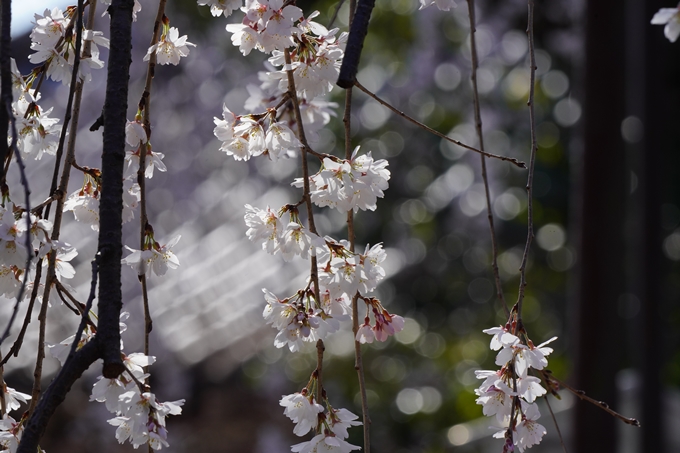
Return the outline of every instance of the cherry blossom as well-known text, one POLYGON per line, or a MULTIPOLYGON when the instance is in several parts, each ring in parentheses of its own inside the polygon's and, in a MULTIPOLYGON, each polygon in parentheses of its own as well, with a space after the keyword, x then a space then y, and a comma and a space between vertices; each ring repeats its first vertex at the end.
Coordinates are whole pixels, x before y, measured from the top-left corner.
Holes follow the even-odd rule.
MULTIPOLYGON (((62 366, 63 366, 67 359, 71 349, 71 346, 75 338, 75 334, 74 334, 57 344, 47 344, 50 354, 60 362, 62 366)), ((87 324, 76 347, 77 351, 90 341, 94 336, 94 332, 90 326, 87 324)))
POLYGON ((4 297, 12 299, 12 298, 16 297, 16 294, 19 288, 20 282, 16 271, 18 270, 17 266, 12 266, 0 265, 0 292, 4 297))
POLYGON ((357 415, 344 408, 338 409, 331 409, 327 417, 331 430, 334 434, 342 439, 345 439, 349 436, 348 431, 349 427, 362 425, 362 422, 357 421, 358 417, 357 415))
POLYGON ((247 237, 253 242, 261 244, 263 250, 273 255, 279 248, 279 235, 283 228, 280 220, 277 214, 268 207, 264 210, 253 207, 250 205, 245 205, 246 211, 244 218, 246 224, 249 228, 246 232, 247 237))
POLYGON ((347 453, 351 451, 360 450, 360 447, 350 444, 344 440, 332 434, 319 434, 309 441, 294 445, 290 448, 292 452, 301 453, 347 453))
POLYGON ((540 416, 538 408, 535 404, 522 404, 523 412, 522 420, 516 427, 517 434, 513 437, 517 440, 517 444, 521 452, 530 447, 538 444, 546 433, 546 429, 540 424, 535 422, 540 416))
POLYGON ((215 17, 222 15, 225 17, 229 17, 233 11, 240 8, 242 4, 242 0, 198 0, 198 5, 203 6, 210 6, 210 10, 211 14, 215 17))
POLYGON ((90 226, 92 230, 99 231, 99 197, 100 193, 97 182, 93 178, 89 178, 86 174, 86 179, 82 188, 74 192, 69 196, 64 204, 64 211, 73 211, 76 220, 90 226))
POLYGON ((148 180, 153 177, 154 169, 163 172, 167 171, 167 168, 162 160, 166 156, 162 153, 153 152, 149 143, 140 145, 134 152, 130 150, 126 152, 126 161, 128 165, 126 169, 126 175, 129 177, 134 176, 136 179, 136 174, 139 169, 140 154, 144 148, 146 153, 145 160, 145 176, 148 180))
POLYGON ((255 48, 258 46, 258 35, 256 29, 244 23, 242 24, 228 24, 225 29, 232 34, 231 39, 233 45, 238 46, 241 53, 246 56, 255 48))
POLYGON ((290 261, 293 257, 298 255, 305 259, 314 254, 315 247, 313 246, 313 242, 318 243, 311 236, 318 236, 307 233, 301 224, 295 222, 291 222, 282 230, 279 242, 279 249, 285 261, 290 261))
POLYGON ((229 142, 233 140, 234 136, 234 127, 237 122, 238 118, 224 103, 223 108, 222 119, 215 117, 214 120, 215 126, 214 130, 214 134, 220 141, 225 142, 229 142))
POLYGON ((134 148, 138 148, 140 144, 143 144, 147 142, 147 135, 142 123, 142 119, 139 112, 134 121, 128 121, 125 128, 126 140, 127 144, 134 148))
POLYGON ((294 306, 288 303, 288 299, 282 301, 267 289, 263 288, 262 290, 267 304, 264 309, 263 316, 267 324, 272 324, 272 327, 279 329, 279 330, 285 328, 296 314, 297 310, 294 306))
MULTIPOLYGON (((70 279, 75 276, 75 269, 69 262, 78 254, 77 250, 70 244, 60 241, 55 240, 50 243, 50 253, 56 253, 55 264, 55 275, 61 282, 62 278, 70 279)), ((48 260, 43 260, 43 267, 47 268, 48 264, 48 260)))
POLYGON ((680 35, 680 3, 679 6, 675 8, 661 8, 653 17, 650 24, 665 25, 664 34, 667 39, 672 42, 676 41, 680 35))
POLYGON ((9 411, 19 409, 22 403, 27 403, 27 401, 31 399, 31 395, 26 394, 18 391, 4 384, 4 392, 5 402, 9 411))
POLYGON ((163 65, 171 64, 178 65, 181 57, 185 57, 189 55, 189 46, 195 47, 195 44, 187 41, 187 35, 179 36, 179 30, 175 27, 169 27, 169 21, 165 17, 163 28, 163 32, 158 42, 149 48, 143 60, 148 61, 154 52, 156 55, 157 63, 163 65))
POLYGON ((370 318, 366 317, 363 325, 361 325, 357 331, 356 337, 356 341, 358 341, 363 344, 366 343, 372 343, 375 339, 375 335, 371 324, 370 323, 370 318))
POLYGON ((314 402, 314 396, 300 393, 290 394, 283 396, 279 403, 284 408, 284 414, 293 421, 296 425, 293 432, 298 436, 302 436, 308 433, 311 429, 315 429, 319 421, 318 414, 324 411, 323 406, 314 402))
POLYGON ((16 452, 23 433, 23 419, 18 422, 6 413, 0 421, 0 446, 2 446, 4 450, 8 450, 9 453, 14 453, 16 452))
POLYGON ((554 351, 545 345, 557 339, 554 337, 536 347, 523 330, 516 334, 516 320, 504 326, 494 327, 483 331, 491 336, 490 349, 498 351, 495 363, 502 367, 496 371, 482 370, 476 371, 476 378, 485 380, 475 392, 478 396, 476 403, 482 406, 484 415, 496 417, 498 423, 507 427, 496 433, 493 437, 506 439, 505 451, 512 451, 517 445, 521 452, 533 445, 538 444, 545 433, 545 427, 535 422, 540 415, 534 402, 540 397, 546 395, 547 391, 542 385, 539 378, 528 374, 530 367, 540 371, 547 366, 547 356, 554 351), (507 433, 511 427, 514 431, 511 436, 507 433))
MULTIPOLYGON (((387 187, 390 173, 386 168, 388 163, 383 159, 374 162, 370 152, 365 155, 358 156, 359 146, 354 150, 351 161, 324 158, 322 168, 316 175, 310 176, 311 199, 316 205, 321 207, 328 206, 344 212, 351 210, 355 212, 359 210, 375 210, 377 198, 382 198, 387 187)), ((303 180, 299 178, 292 183, 296 187, 303 187, 303 180)))
POLYGON ((149 242, 149 248, 142 250, 138 250, 125 246, 125 248, 132 253, 121 260, 122 264, 127 264, 137 271, 140 276, 146 274, 150 268, 157 276, 164 276, 168 269, 176 269, 179 265, 179 261, 171 249, 176 245, 181 237, 181 235, 176 235, 169 240, 164 246, 151 238, 149 242))
POLYGON ((425 8, 433 4, 435 4, 439 10, 445 11, 449 11, 452 7, 456 7, 454 0, 420 0, 421 5, 419 9, 425 8))
MULTIPOLYGON (((25 104, 25 110, 20 108, 16 111, 17 121, 17 127, 19 132, 20 138, 18 145, 22 152, 36 160, 40 160, 44 154, 55 155, 57 149, 61 127, 57 125, 58 119, 49 117, 52 109, 44 111, 35 103, 25 104)), ((16 105, 24 105, 20 103, 16 105)))
POLYGON ((294 156, 298 149, 302 147, 302 143, 297 139, 292 131, 285 122, 277 122, 269 126, 265 138, 265 144, 270 158, 275 161, 284 156, 294 156))
POLYGON ((25 231, 25 222, 17 221, 14 212, 14 203, 8 202, 5 208, 0 210, 3 213, 0 221, 0 262, 6 266, 15 266, 22 269, 25 267, 28 257, 26 249, 22 242, 22 238, 25 231))

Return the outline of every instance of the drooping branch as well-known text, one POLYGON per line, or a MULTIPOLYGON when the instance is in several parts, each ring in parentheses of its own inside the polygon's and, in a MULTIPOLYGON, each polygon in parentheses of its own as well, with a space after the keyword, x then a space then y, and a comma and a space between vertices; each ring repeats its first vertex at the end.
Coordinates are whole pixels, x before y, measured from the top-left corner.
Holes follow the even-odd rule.
POLYGON ((530 60, 530 83, 529 98, 527 104, 529 108, 531 139, 531 145, 529 166, 529 170, 526 187, 527 193, 527 213, 528 218, 527 237, 520 268, 520 281, 517 301, 512 310, 516 312, 521 325, 522 307, 527 283, 526 278, 526 269, 529 253, 534 236, 533 223, 533 180, 536 155, 538 148, 536 133, 536 126, 534 101, 536 62, 535 58, 534 35, 533 23, 534 13, 534 5, 533 0, 528 0, 528 23, 526 32, 528 37, 530 60))
MULTIPOLYGON (((70 390, 72 385, 93 362, 100 358, 104 359, 103 375, 113 379, 125 370, 120 353, 119 317, 122 304, 120 277, 120 263, 122 252, 122 190, 128 81, 131 56, 131 29, 134 0, 114 0, 108 11, 111 17, 110 25, 111 49, 109 60, 107 80, 102 166, 102 195, 100 201, 100 226, 98 264, 100 281, 99 288, 99 321, 97 335, 74 354, 70 354, 62 368, 42 395, 26 425, 17 453, 34 453, 52 415, 70 390)), ((92 300, 92 292, 88 302, 92 300)))
MULTIPOLYGON (((371 422, 370 418, 366 388, 361 343, 356 339, 359 329, 358 303, 359 295, 357 292, 352 298, 352 329, 354 340, 355 364, 355 369, 357 373, 361 401, 364 451, 370 453, 370 428, 371 422)), ((350 161, 352 152, 351 129, 351 121, 352 99, 353 91, 351 86, 345 90, 345 102, 343 118, 345 147, 345 159, 350 161)), ((347 212, 347 234, 351 252, 355 251, 354 213, 352 209, 347 212)), ((353 22, 356 9, 356 0, 350 0, 349 7, 349 22, 351 27, 353 22)))
MULTIPOLYGON (((294 108, 294 115, 298 130, 298 136, 300 141, 303 145, 301 155, 303 175, 303 189, 306 202, 308 218, 308 228, 311 233, 318 235, 314 220, 313 210, 310 193, 309 173, 307 157, 308 151, 311 150, 305 134, 294 77, 293 69, 287 70, 288 92, 294 108)), ((314 295, 316 301, 321 301, 318 277, 318 272, 317 257, 314 255, 310 258, 311 264, 310 278, 314 285, 314 295)), ((285 60, 287 67, 291 68, 291 58, 289 50, 285 48, 284 53, 285 60)))
MULTIPOLYGON (((146 176, 145 176, 147 152, 147 144, 144 143, 140 145, 139 168, 137 174, 137 180, 140 190, 140 250, 144 250, 147 232, 148 220, 146 208, 146 176)), ((150 112, 150 98, 152 83, 154 77, 157 58, 156 52, 152 52, 149 57, 144 89, 138 108, 143 111, 143 126, 147 135, 147 142, 151 139, 150 112)), ((145 320, 144 343, 144 351, 145 355, 149 355, 149 337, 153 325, 150 313, 146 274, 139 275, 139 277, 142 288, 143 307, 145 320)), ((165 10, 166 0, 160 0, 154 25, 152 36, 150 43, 150 47, 156 45, 159 39, 163 19, 165 10)))
POLYGON ((541 374, 545 382, 551 381, 555 381, 558 385, 563 387, 572 393, 580 399, 588 402, 603 410, 618 419, 627 424, 638 427, 641 427, 640 421, 634 418, 626 417, 610 408, 606 402, 597 400, 588 396, 584 391, 574 388, 555 378, 549 370, 541 370, 541 374))
POLYGON ((483 156, 509 162, 520 168, 527 168, 525 163, 514 158, 494 154, 483 151, 465 144, 435 130, 416 120, 393 106, 366 88, 356 80, 353 84, 362 91, 381 104, 400 116, 425 130, 437 136, 461 147, 483 155, 483 156))
MULTIPOLYGON (((476 33, 475 5, 473 0, 467 0, 469 13, 471 53, 472 60, 471 81, 472 83, 475 127, 478 139, 480 151, 484 152, 484 145, 477 76, 477 70, 479 65, 475 33, 476 33)), ((485 191, 487 214, 490 232, 492 248, 492 267, 498 299, 504 310, 507 319, 510 315, 510 313, 505 300, 499 273, 498 262, 498 248, 496 238, 493 214, 491 207, 491 201, 485 156, 480 154, 482 177, 485 191)))

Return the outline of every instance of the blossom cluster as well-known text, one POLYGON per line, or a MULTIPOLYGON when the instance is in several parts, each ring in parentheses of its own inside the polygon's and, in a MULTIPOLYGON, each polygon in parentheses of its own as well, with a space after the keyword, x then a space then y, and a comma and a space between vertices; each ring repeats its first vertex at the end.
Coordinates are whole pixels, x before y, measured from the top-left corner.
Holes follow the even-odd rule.
POLYGON ((4 392, 3 396, 7 410, 0 421, 0 447, 10 453, 15 453, 22 436, 24 427, 24 422, 26 421, 25 414, 17 421, 8 413, 18 410, 22 403, 27 403, 31 396, 18 391, 4 384, 0 390, 4 392))
POLYGON ((336 409, 332 407, 327 397, 322 396, 325 407, 317 402, 314 393, 309 390, 319 383, 313 375, 309 385, 300 392, 283 396, 279 403, 284 408, 284 414, 296 424, 293 431, 297 436, 303 436, 312 431, 316 432, 312 440, 291 446, 291 451, 299 453, 313 453, 323 451, 331 453, 347 453, 354 450, 359 450, 360 447, 349 444, 346 440, 348 436, 348 428, 363 424, 357 420, 357 416, 344 408, 336 409))
MULTIPOLYGON (((370 153, 359 155, 359 145, 353 152, 351 159, 347 160, 327 157, 323 159, 322 166, 318 173, 309 178, 311 201, 319 207, 329 206, 342 212, 364 210, 375 210, 377 199, 384 197, 384 192, 388 187, 388 181, 390 177, 390 171, 386 168, 388 164, 384 159, 374 160, 370 153)), ((295 187, 303 187, 304 182, 301 177, 292 182, 295 187)))
MULTIPOLYGON (((149 376, 144 370, 155 362, 155 357, 137 353, 126 355, 123 351, 123 343, 121 340, 121 353, 126 371, 115 379, 107 379, 100 375, 93 387, 90 400, 104 403, 107 410, 116 416, 107 421, 116 428, 116 438, 121 444, 128 440, 136 448, 147 443, 157 451, 168 444, 165 418, 169 415, 179 415, 184 401, 160 402, 144 382, 149 376)), ((76 336, 72 335, 58 344, 48 344, 50 354, 64 365, 76 336)), ((77 351, 94 338, 97 329, 88 323, 76 346, 77 351)), ((120 329, 122 334, 127 328, 125 322, 130 314, 124 311, 120 318, 120 329)))
MULTIPOLYGON (((13 92, 12 112, 16 118, 18 134, 17 146, 24 154, 37 160, 41 159, 44 154, 55 155, 62 127, 58 125, 59 119, 49 117, 53 108, 45 109, 39 105, 40 94, 34 85, 39 78, 45 75, 55 81, 69 85, 75 60, 76 34, 73 30, 75 23, 75 7, 70 7, 63 11, 58 8, 45 10, 43 16, 35 14, 35 25, 30 35, 31 41, 31 49, 36 51, 28 57, 31 63, 38 65, 30 74, 24 76, 19 72, 15 60, 11 61, 13 92)), ((91 69, 102 69, 105 63, 99 59, 100 52, 98 46, 108 48, 110 42, 104 37, 102 32, 84 29, 82 35, 82 42, 78 79, 82 82, 91 81, 91 69)))
POLYGON ((154 393, 148 392, 148 386, 141 383, 149 375, 144 373, 144 368, 153 364, 155 360, 154 356, 149 356, 139 353, 134 353, 124 357, 127 375, 123 374, 114 379, 108 379, 100 376, 94 386, 90 397, 90 401, 104 402, 107 410, 116 416, 107 422, 116 427, 116 439, 122 444, 128 439, 135 449, 141 445, 148 444, 153 450, 160 450, 163 446, 168 447, 166 424, 165 420, 168 415, 180 415, 184 400, 165 402, 158 401, 154 393))
POLYGON ((385 276, 385 271, 382 265, 387 256, 381 244, 367 245, 363 253, 352 252, 347 241, 337 241, 329 236, 322 238, 304 228, 298 217, 296 208, 287 206, 277 213, 268 207, 264 210, 246 204, 245 222, 248 227, 246 234, 251 241, 261 245, 262 249, 273 255, 280 253, 287 262, 297 255, 307 260, 311 256, 317 257, 319 290, 318 300, 311 280, 307 288, 298 291, 295 295, 282 300, 264 288, 266 305, 263 315, 267 323, 280 330, 274 342, 277 347, 288 346, 292 352, 299 351, 302 341, 311 342, 325 338, 327 334, 337 331, 340 322, 349 318, 351 300, 358 293, 374 314, 375 324, 371 327, 368 315, 357 337, 358 342, 386 341, 387 337, 403 329, 403 317, 388 313, 376 298, 367 297, 385 276), (290 213, 291 221, 284 225, 282 218, 286 212, 290 213))
POLYGON ((276 109, 270 109, 263 115, 234 115, 224 104, 223 109, 223 119, 214 118, 215 125, 214 134, 222 143, 220 150, 231 156, 236 160, 248 160, 253 157, 265 154, 269 156, 271 160, 275 161, 284 156, 294 156, 296 152, 302 145, 288 126, 286 122, 276 120, 276 109))
POLYGON ((545 428, 537 422, 540 415, 535 400, 547 393, 539 378, 528 374, 529 369, 542 370, 548 365, 547 356, 554 351, 546 345, 556 339, 556 336, 536 347, 528 338, 524 344, 513 332, 513 325, 508 325, 487 329, 483 332, 493 336, 489 347, 498 353, 495 360, 496 365, 501 366, 500 370, 479 370, 475 372, 478 379, 482 379, 483 383, 474 391, 478 396, 476 403, 483 406, 483 413, 487 416, 495 416, 497 423, 504 427, 493 436, 506 439, 505 451, 512 451, 516 445, 521 452, 530 447, 539 443, 546 432, 545 428))
MULTIPOLYGON (((76 45, 75 41, 76 35, 73 31, 76 7, 70 7, 63 11, 56 7, 51 10, 45 10, 43 16, 35 14, 35 26, 30 35, 31 41, 31 49, 36 52, 28 57, 32 64, 44 64, 49 78, 69 86, 71 79, 71 74, 75 60, 76 45)), ((81 52, 78 79, 87 81, 91 80, 91 70, 104 68, 104 62, 99 59, 99 45, 108 49, 109 41, 100 31, 84 30, 82 37, 81 52), (88 54, 83 52, 88 42, 90 47, 88 54)))
MULTIPOLYGON (((267 63, 267 71, 259 72, 260 86, 249 85, 250 98, 246 102, 246 108, 252 111, 265 109, 264 113, 236 116, 225 105, 222 119, 215 118, 215 134, 222 143, 221 150, 239 160, 247 160, 251 157, 266 154, 273 160, 292 155, 301 145, 291 130, 293 118, 283 119, 291 114, 291 106, 285 102, 291 94, 288 90, 288 71, 292 71, 303 124, 313 143, 317 131, 326 124, 335 114, 332 109, 338 105, 319 98, 332 90, 339 73, 346 33, 336 37, 338 29, 330 30, 311 20, 320 14, 316 10, 306 18, 297 6, 286 4, 281 0, 247 0, 241 9, 245 14, 241 24, 228 24, 225 29, 232 33, 232 43, 238 46, 245 56, 255 49, 271 55, 267 63), (286 64, 286 52, 291 62, 286 64)), ((198 4, 210 4, 214 15, 222 5, 224 15, 228 16, 233 10, 223 1, 198 4)))
MULTIPOLYGON (((372 310, 375 324, 371 325, 368 313, 356 339, 362 343, 386 340, 388 336, 402 330, 404 321, 402 317, 388 312, 376 298, 364 296, 374 291, 385 275, 382 263, 387 257, 381 244, 367 245, 363 254, 351 252, 347 241, 337 242, 328 236, 322 240, 316 235, 308 235, 299 223, 291 222, 298 226, 287 231, 297 231, 299 239, 293 240, 300 255, 315 254, 319 264, 319 292, 318 301, 312 281, 305 290, 300 290, 293 296, 281 300, 268 290, 263 288, 266 304, 263 314, 266 322, 279 330, 274 345, 280 348, 287 345, 292 352, 299 351, 302 342, 315 342, 338 330, 341 322, 349 319, 351 311, 350 306, 353 297, 357 294, 372 310)), ((250 227, 247 234, 253 241, 262 243, 263 249, 272 253, 284 248, 291 250, 291 246, 282 245, 276 231, 276 224, 281 222, 271 210, 264 211, 248 206, 249 212, 246 216, 246 221, 250 227)))
MULTIPOLYGON (((9 298, 17 297, 23 275, 33 270, 36 259, 49 258, 51 254, 55 254, 55 276, 62 286, 71 289, 63 280, 74 278, 75 270, 70 262, 78 253, 75 247, 65 242, 57 240, 50 240, 50 234, 54 225, 48 220, 42 219, 7 200, 8 196, 6 193, 4 206, 0 204, 0 295, 9 298), (29 245, 27 249, 27 238, 29 245)), ((25 291, 23 297, 29 297, 30 291, 25 291)), ((43 266, 47 265, 48 260, 43 260, 43 266)))
POLYGON ((15 60, 11 60, 13 80, 13 95, 12 112, 15 116, 17 127, 17 147, 23 154, 36 160, 40 160, 44 154, 55 155, 62 127, 58 125, 59 119, 50 117, 53 108, 45 110, 36 103, 40 100, 40 93, 31 88, 32 82, 31 78, 35 78, 34 74, 28 77, 29 81, 24 78, 18 70, 15 60))

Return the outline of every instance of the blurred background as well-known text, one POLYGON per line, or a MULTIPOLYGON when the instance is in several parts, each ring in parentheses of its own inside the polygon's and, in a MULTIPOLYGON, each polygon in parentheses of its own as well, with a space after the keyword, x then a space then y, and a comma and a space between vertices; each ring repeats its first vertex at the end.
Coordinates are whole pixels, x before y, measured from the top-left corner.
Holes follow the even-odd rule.
MULTIPOLYGON (((664 39, 662 27, 649 25, 654 12, 674 2, 556 0, 536 3, 535 22, 537 71, 536 102, 538 150, 534 184, 535 241, 530 255, 524 318, 530 337, 538 344, 557 334, 549 365, 555 376, 642 423, 641 429, 631 427, 568 394, 551 403, 569 451, 604 452, 678 451, 680 447, 680 143, 677 125, 680 118, 680 48, 664 39)), ((153 327, 151 351, 159 360, 151 369, 153 389, 161 400, 187 399, 181 416, 169 420, 170 451, 279 453, 299 441, 277 400, 304 387, 316 364, 313 345, 296 355, 273 346, 275 331, 264 324, 262 286, 278 294, 291 294, 305 281, 306 262, 289 263, 260 251, 245 238, 244 205, 279 207, 300 197, 288 184, 300 174, 299 160, 237 162, 220 151, 212 130, 223 103, 240 114, 266 57, 257 51, 244 58, 231 43, 225 24, 238 22, 243 13, 213 19, 208 9, 188 0, 167 3, 169 21, 197 45, 178 67, 158 66, 151 100, 154 151, 165 153, 166 173, 157 172, 147 184, 149 217, 160 243, 179 233, 183 237, 174 249, 182 265, 162 278, 150 278, 153 327)), ((386 342, 363 347, 372 426, 373 452, 496 452, 503 449, 476 403, 474 370, 495 368, 485 329, 505 322, 497 301, 491 271, 491 249, 479 157, 419 129, 355 90, 352 144, 389 161, 392 180, 376 211, 356 215, 357 244, 382 242, 388 251, 387 278, 379 287, 378 296, 388 310, 406 317, 405 330, 386 342)), ((377 0, 365 45, 358 80, 402 111, 464 143, 476 145, 471 96, 468 8, 463 0, 449 13, 431 7, 419 12, 417 0, 377 0)), ((477 1, 478 78, 486 149, 528 162, 530 146, 529 113, 526 104, 529 87, 526 1, 477 1)), ((499 268, 507 301, 516 300, 520 263, 527 232, 526 171, 499 161, 487 160, 499 248, 499 268)), ((76 386, 55 416, 41 445, 48 452, 119 452, 133 449, 117 443, 104 406, 86 402, 99 369, 96 365, 76 386)), ((333 405, 360 413, 350 325, 327 341, 324 383, 333 405)), ((102 133, 87 130, 103 108, 104 70, 87 86, 76 155, 79 165, 99 166, 102 133)), ((142 61, 150 40, 156 3, 142 0, 143 9, 135 25, 129 119, 134 115, 147 67, 142 61)), ((85 299, 89 285, 89 262, 96 249, 96 238, 68 215, 62 238, 78 247, 77 295, 85 299)), ((125 309, 132 313, 124 339, 127 353, 143 350, 140 290, 134 271, 124 268, 125 309)), ((30 394, 36 335, 30 331, 21 356, 6 366, 7 384, 30 394)), ((48 341, 55 343, 72 334, 78 320, 61 305, 51 308, 48 341)), ((343 147, 342 122, 336 118, 319 135, 315 150, 339 155, 343 147)), ((47 197, 49 156, 29 166, 35 203, 47 197)), ((30 71, 28 29, 15 25, 13 54, 23 74, 30 71)), ((320 209, 316 224, 322 234, 344 236, 344 215, 320 209)), ((62 117, 68 89, 49 82, 43 92, 43 104, 62 117)), ((548 434, 535 451, 563 451, 546 407, 540 407, 548 434)), ((304 12, 321 11, 317 21, 326 25, 338 1, 297 1, 304 12)), ((128 246, 138 244, 138 226, 135 221, 124 226, 128 246)), ((347 5, 341 7, 336 26, 347 30, 347 5)), ((345 93, 335 88, 328 99, 342 105, 345 93)), ((108 17, 98 18, 94 28, 108 33, 108 17)), ((354 428, 348 441, 361 444, 361 430, 354 428)), ((30 4, 34 14, 55 5, 30 4)), ((74 172, 71 191, 80 187, 80 176, 74 172)), ((49 357, 45 364, 53 374, 58 363, 49 357)), ((0 304, 4 320, 12 302, 0 304)), ((16 179, 9 184, 15 194, 21 189, 16 179)), ((30 2, 12 2, 27 9, 30 2)))

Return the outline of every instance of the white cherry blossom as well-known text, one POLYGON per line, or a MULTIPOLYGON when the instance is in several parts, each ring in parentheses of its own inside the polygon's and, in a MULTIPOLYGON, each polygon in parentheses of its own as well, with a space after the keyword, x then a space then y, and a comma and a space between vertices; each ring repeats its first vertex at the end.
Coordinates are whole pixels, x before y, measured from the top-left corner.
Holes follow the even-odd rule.
POLYGON ((327 419, 330 425, 331 431, 338 437, 345 439, 349 436, 348 431, 349 427, 362 425, 362 423, 357 420, 358 416, 346 409, 343 408, 339 409, 334 409, 328 413, 327 419))
POLYGON ((151 249, 139 250, 124 246, 132 253, 121 260, 122 264, 127 264, 137 271, 140 276, 146 274, 150 268, 157 276, 164 276, 168 269, 175 269, 179 267, 179 261, 175 254, 172 252, 172 248, 176 245, 181 237, 181 235, 177 235, 173 237, 164 245, 154 241, 151 249))
POLYGON ((546 433, 546 429, 540 424, 535 421, 541 416, 538 407, 534 404, 522 404, 524 414, 521 422, 516 425, 516 433, 514 437, 515 441, 521 452, 530 447, 538 444, 546 433))
POLYGON ((291 451, 297 453, 348 453, 355 450, 360 450, 360 447, 350 444, 344 440, 334 435, 319 434, 309 441, 294 445, 291 447, 291 451))
POLYGON ((279 236, 284 228, 277 214, 268 207, 263 210, 245 204, 246 212, 244 217, 246 225, 250 228, 246 232, 247 237, 253 242, 261 244, 262 249, 271 254, 275 254, 279 247, 279 236))
POLYGON ((435 4, 439 10, 445 11, 449 11, 452 7, 456 7, 456 3, 452 0, 420 0, 421 5, 419 9, 425 8, 433 4, 435 4))
POLYGON ((211 14, 215 17, 219 17, 220 15, 224 15, 224 17, 229 17, 233 11, 239 9, 242 4, 242 0, 198 0, 198 5, 203 6, 209 6, 211 14))
POLYGON ((300 393, 296 393, 283 396, 279 402, 280 406, 284 407, 284 414, 293 421, 296 425, 294 429, 294 433, 299 436, 303 436, 316 427, 319 421, 318 414, 324 411, 323 406, 315 402, 313 396, 300 393))
POLYGON ((17 421, 9 415, 5 414, 0 421, 0 445, 2 448, 10 453, 14 453, 16 452, 23 433, 23 423, 17 421))
POLYGON ((675 8, 661 8, 653 17, 650 24, 665 25, 664 34, 667 39, 672 42, 676 41, 680 35, 680 4, 675 8))
POLYGON ((27 401, 31 399, 31 395, 26 394, 18 391, 4 384, 4 393, 5 401, 8 411, 16 410, 20 408, 21 403, 27 403, 27 401))
POLYGON ((275 161, 284 156, 294 156, 297 151, 302 147, 302 143, 297 138, 288 125, 282 122, 277 122, 269 126, 265 136, 265 144, 268 154, 273 161, 275 161))
POLYGON ((179 30, 175 27, 171 27, 165 31, 166 26, 164 26, 164 32, 161 36, 158 42, 149 48, 143 60, 148 61, 154 52, 156 55, 157 63, 163 65, 171 64, 178 65, 181 57, 187 57, 190 51, 189 46, 195 47, 195 44, 187 41, 187 35, 179 36, 179 30))

